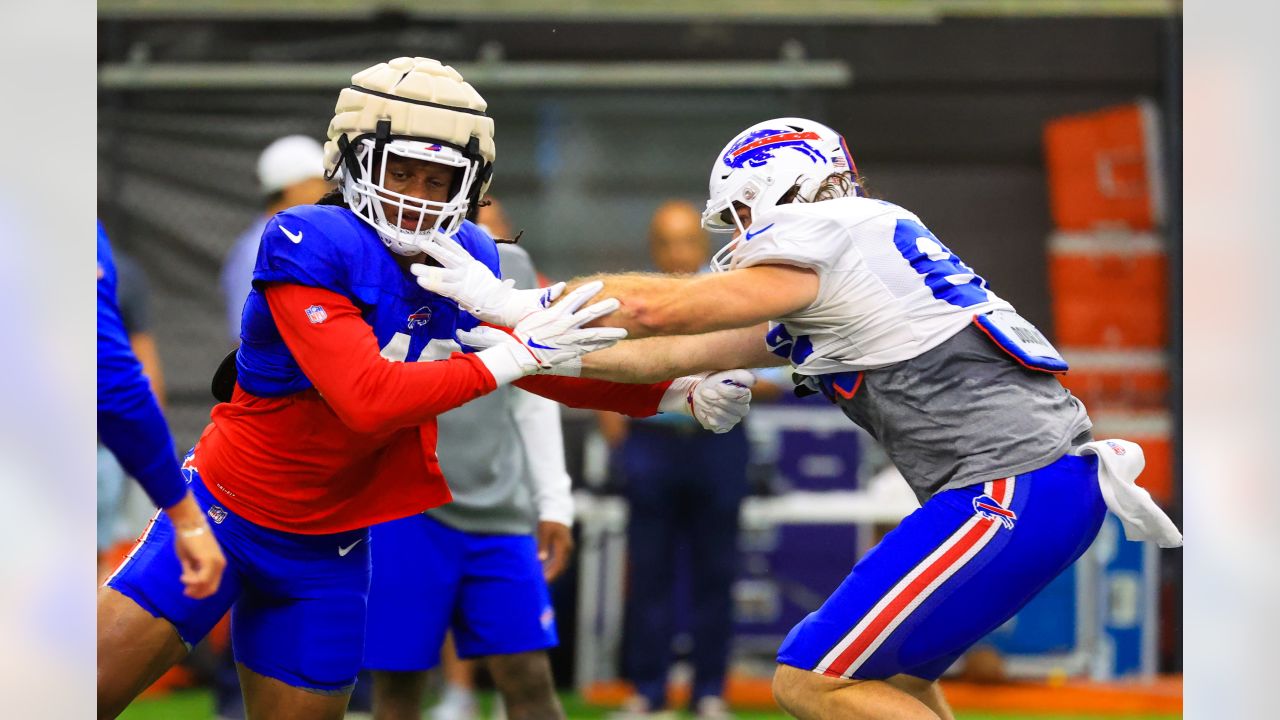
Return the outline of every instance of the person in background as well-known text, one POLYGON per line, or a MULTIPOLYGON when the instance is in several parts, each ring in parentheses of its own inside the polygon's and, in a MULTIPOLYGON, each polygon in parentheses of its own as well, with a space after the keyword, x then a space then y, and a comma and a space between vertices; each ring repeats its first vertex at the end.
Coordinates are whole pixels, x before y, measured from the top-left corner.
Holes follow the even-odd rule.
MULTIPOLYGON (((601 433, 617 457, 629 506, 627 610, 624 668, 637 691, 616 718, 640 718, 657 714, 665 708, 675 626, 675 589, 679 547, 688 545, 692 609, 692 662, 695 669, 690 707, 701 718, 728 717, 723 697, 733 621, 731 590, 737 571, 740 505, 747 494, 748 439, 741 425, 726 434, 705 433, 696 422, 682 422, 683 418, 661 416, 634 422, 619 414, 598 412, 601 433)), ((655 269, 667 274, 690 275, 706 269, 710 254, 707 234, 700 225, 700 214, 690 203, 675 200, 663 203, 652 216, 648 239, 655 269)), ((758 383, 752 395, 763 389, 758 383)))
MULTIPOLYGON (((129 343, 116 298, 117 273, 106 232, 99 223, 97 230, 97 418, 100 442, 112 452, 126 471, 138 480, 151 499, 166 514, 181 571, 178 580, 187 598, 201 599, 212 596, 219 588, 226 560, 187 484, 179 467, 172 437, 150 385, 129 343)), ((105 621, 101 612, 98 618, 100 628, 105 621)), ((104 587, 99 593, 111 592, 104 587)))
POLYGON ((277 139, 264 149, 257 160, 257 179, 264 201, 265 209, 235 242, 225 258, 220 277, 220 284, 226 306, 228 332, 233 344, 239 344, 243 307, 250 290, 261 236, 270 218, 279 212, 296 206, 314 203, 332 188, 324 176, 323 148, 315 139, 302 135, 289 135, 277 139))

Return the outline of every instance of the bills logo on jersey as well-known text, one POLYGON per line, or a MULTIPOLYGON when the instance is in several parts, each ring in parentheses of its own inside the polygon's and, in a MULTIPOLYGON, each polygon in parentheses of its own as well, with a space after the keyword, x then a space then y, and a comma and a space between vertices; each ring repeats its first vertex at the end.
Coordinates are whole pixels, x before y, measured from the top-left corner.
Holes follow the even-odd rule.
POLYGON ((988 495, 982 495, 974 498, 972 502, 975 513, 986 518, 998 521, 1008 529, 1012 529, 1018 516, 1013 511, 1005 508, 988 495))
POLYGON ((320 305, 313 305, 305 308, 305 313, 309 320, 313 324, 319 324, 327 320, 327 311, 320 305))
POLYGON ((416 311, 410 314, 407 319, 408 326, 409 330, 419 326, 426 326, 430 321, 432 317, 432 312, 430 306, 423 306, 416 311))
POLYGON ((776 151, 783 149, 790 148, 802 153, 815 163, 827 163, 826 159, 822 153, 807 141, 821 139, 817 133, 810 131, 803 131, 771 129, 762 129, 748 135, 729 149, 722 159, 727 166, 735 168, 762 166, 772 159, 776 151))

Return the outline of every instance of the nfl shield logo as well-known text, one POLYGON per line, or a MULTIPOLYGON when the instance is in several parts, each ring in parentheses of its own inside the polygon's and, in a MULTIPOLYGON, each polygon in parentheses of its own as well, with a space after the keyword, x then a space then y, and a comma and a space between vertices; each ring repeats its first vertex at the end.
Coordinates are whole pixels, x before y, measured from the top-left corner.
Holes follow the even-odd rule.
POLYGON ((316 324, 324 322, 327 318, 327 313, 323 307, 319 305, 313 305, 304 310, 311 323, 316 324))
POLYGON ((216 505, 211 505, 208 510, 208 514, 215 524, 221 524, 227 516, 227 511, 223 508, 216 505))

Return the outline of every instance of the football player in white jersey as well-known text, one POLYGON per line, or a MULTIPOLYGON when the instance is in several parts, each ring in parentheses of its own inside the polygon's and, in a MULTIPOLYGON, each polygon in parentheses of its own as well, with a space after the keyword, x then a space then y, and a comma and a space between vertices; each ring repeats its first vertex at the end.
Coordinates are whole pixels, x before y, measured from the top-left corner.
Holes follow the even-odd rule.
MULTIPOLYGON (((881 443, 923 505, 862 559, 826 602, 795 627, 780 648, 773 692, 781 706, 798 718, 953 718, 935 680, 969 647, 1007 620, 1089 547, 1116 492, 1139 499, 1122 514, 1131 539, 1155 539, 1167 547, 1181 542, 1176 530, 1133 481, 1136 469, 1114 471, 1111 455, 1141 456, 1139 447, 1121 441, 1093 442, 1086 408, 1053 377, 1067 366, 1052 345, 906 209, 865 196, 844 138, 823 124, 795 117, 759 122, 730 141, 713 164, 704 225, 733 235, 712 261, 719 273, 680 278, 635 274, 603 276, 605 292, 623 305, 602 323, 627 328, 633 340, 583 358, 583 375, 638 382, 704 370, 791 364, 801 392, 821 392, 881 443)), ((452 297, 483 320, 486 307, 508 304, 513 296, 446 240, 430 252, 443 266, 417 272, 424 288, 452 297)))

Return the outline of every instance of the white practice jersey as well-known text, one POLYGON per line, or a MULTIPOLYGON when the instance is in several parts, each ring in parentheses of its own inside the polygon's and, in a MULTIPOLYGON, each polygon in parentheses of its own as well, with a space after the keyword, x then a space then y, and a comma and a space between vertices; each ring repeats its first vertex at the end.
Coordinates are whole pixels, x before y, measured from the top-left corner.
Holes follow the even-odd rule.
MULTIPOLYGON (((879 441, 923 504, 934 493, 1028 472, 1053 462, 1070 448, 1091 440, 1091 424, 1084 406, 1050 373, 1033 370, 975 324, 975 315, 991 321, 995 310, 1014 316, 1011 306, 988 289, 984 280, 952 253, 910 212, 887 202, 861 198, 779 206, 759 214, 732 255, 731 269, 769 263, 795 265, 815 269, 821 282, 818 296, 810 306, 772 323, 766 340, 773 352, 788 358, 799 374, 814 377, 818 386, 844 379, 828 396, 854 421, 879 441)), ((1013 333, 1025 332, 1022 343, 1043 338, 1020 318, 1013 333)), ((1057 355, 1047 342, 1033 346, 1057 355)))
POLYGON ((820 278, 819 294, 813 304, 771 324, 770 345, 790 345, 790 362, 802 376, 868 370, 914 358, 941 344, 972 322, 975 315, 1012 307, 986 287, 986 282, 940 242, 913 213, 888 202, 865 198, 848 198, 811 203, 786 204, 760 212, 732 255, 731 270, 765 264, 788 264, 814 269, 820 278))

